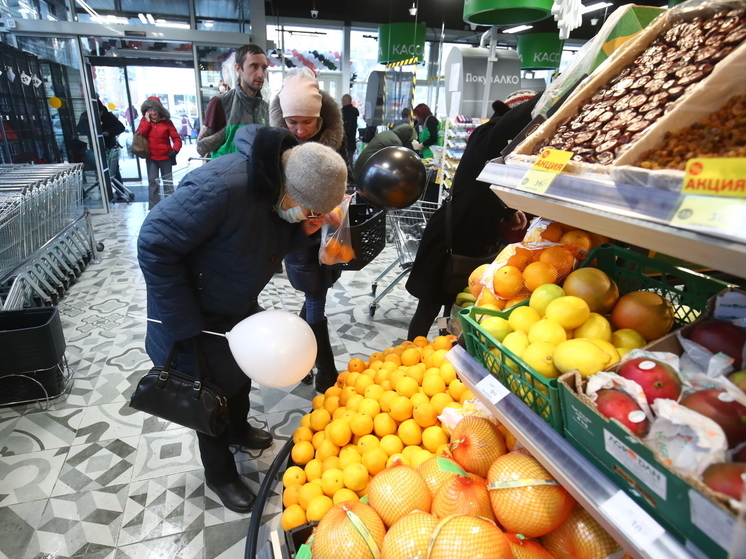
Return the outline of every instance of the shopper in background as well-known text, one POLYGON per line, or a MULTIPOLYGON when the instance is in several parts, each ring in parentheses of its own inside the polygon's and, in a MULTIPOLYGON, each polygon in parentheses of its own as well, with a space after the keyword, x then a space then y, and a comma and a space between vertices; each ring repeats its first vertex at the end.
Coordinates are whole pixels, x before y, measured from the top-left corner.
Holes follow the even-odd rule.
MULTIPOLYGON (((477 180, 487 161, 496 158, 512 139, 518 135, 531 120, 531 112, 540 96, 532 92, 532 96, 522 95, 506 99, 505 104, 512 108, 503 115, 498 114, 504 110, 501 105, 493 106, 495 113, 489 121, 475 129, 469 138, 461 160, 457 168, 451 188, 452 222, 452 243, 453 253, 477 257, 494 253, 501 247, 502 229, 514 230, 526 227, 526 218, 523 212, 510 209, 491 190, 489 184, 477 180)), ((443 316, 449 316, 457 293, 447 292, 442 285, 446 262, 445 219, 446 210, 445 204, 433 214, 423 234, 406 286, 409 293, 418 298, 418 304, 409 326, 408 339, 412 340, 418 336, 426 336, 443 306, 443 316)))
POLYGON ((172 181, 172 172, 176 156, 182 146, 182 141, 173 123, 170 119, 170 113, 161 103, 158 97, 150 97, 140 106, 143 116, 136 132, 147 139, 150 154, 146 161, 148 180, 149 210, 153 208, 160 200, 159 178, 162 182, 172 181))
POLYGON ((253 125, 241 128, 235 135, 237 152, 216 159, 187 174, 178 189, 146 216, 139 235, 138 256, 147 289, 147 316, 161 322, 148 322, 145 345, 148 354, 156 366, 163 366, 174 343, 182 342, 175 369, 194 376, 194 345, 198 340, 208 361, 206 375, 227 394, 230 424, 218 438, 197 433, 206 482, 228 509, 244 514, 251 510, 256 496, 241 480, 230 447, 236 444, 240 450, 268 448, 272 443, 271 434, 248 424, 250 380, 241 370, 230 352, 227 338, 201 333, 205 330, 226 333, 246 317, 261 310, 256 300, 285 254, 309 244, 309 237, 321 227, 325 215, 343 200, 347 175, 345 161, 330 148, 314 143, 301 144, 287 130, 253 125))
MULTIPOLYGON (((270 108, 270 125, 289 129, 300 142, 319 143, 329 147, 346 159, 347 154, 345 134, 340 106, 328 93, 320 91, 317 79, 307 70, 292 71, 286 76, 281 90, 272 101, 270 108)), ((328 322, 325 312, 327 291, 340 277, 342 271, 320 264, 318 256, 321 235, 316 235, 314 245, 287 255, 284 262, 291 285, 305 294, 305 303, 300 314, 311 327, 317 342, 317 349, 315 388, 322 393, 335 383, 338 376, 328 330, 328 322)), ((309 385, 313 380, 311 373, 302 381, 309 385)))
POLYGON ((236 151, 233 138, 238 128, 253 123, 265 125, 268 123, 268 103, 262 98, 261 90, 267 77, 268 61, 264 51, 258 45, 248 44, 240 47, 235 53, 235 69, 237 73, 237 87, 210 99, 196 143, 197 152, 203 157, 210 155, 215 157, 236 151))
MULTIPOLYGON (((122 181, 118 163, 118 154, 114 152, 120 147, 118 143, 118 135, 125 131, 125 127, 113 113, 108 110, 101 100, 97 98, 96 102, 97 106, 98 122, 104 142, 105 154, 111 177, 122 181), (116 156, 116 161, 112 162, 111 159, 116 156)), ((87 137, 88 145, 83 155, 83 160, 86 170, 95 169, 95 158, 92 147, 93 141, 91 134, 88 111, 84 111, 81 115, 77 125, 78 133, 87 137)), ((106 188, 108 202, 117 201, 109 184, 106 188)))
POLYGON ((425 104, 421 103, 414 108, 413 113, 417 123, 418 135, 417 141, 413 146, 415 150, 420 152, 423 159, 429 159, 433 157, 433 153, 430 147, 437 144, 438 140, 438 120, 432 113, 429 107, 425 104))
POLYGON ((411 108, 406 107, 401 110, 401 118, 394 122, 393 126, 396 127, 403 124, 411 125, 412 123, 411 112, 411 108))
POLYGON ((342 106, 341 110, 343 122, 343 127, 345 132, 347 148, 347 161, 349 166, 352 167, 353 160, 357 145, 357 136, 358 130, 357 121, 360 113, 358 109, 352 105, 352 97, 348 94, 343 94, 341 102, 342 106))
POLYGON ((413 150, 412 144, 415 140, 417 136, 414 127, 410 125, 402 124, 391 130, 386 130, 376 134, 359 155, 355 163, 353 171, 353 179, 357 180, 361 170, 365 163, 376 153, 385 147, 396 146, 403 146, 413 150))
POLYGON ((192 142, 192 138, 191 134, 192 130, 189 118, 186 114, 182 114, 181 123, 181 127, 179 131, 183 143, 187 142, 191 144, 192 142))

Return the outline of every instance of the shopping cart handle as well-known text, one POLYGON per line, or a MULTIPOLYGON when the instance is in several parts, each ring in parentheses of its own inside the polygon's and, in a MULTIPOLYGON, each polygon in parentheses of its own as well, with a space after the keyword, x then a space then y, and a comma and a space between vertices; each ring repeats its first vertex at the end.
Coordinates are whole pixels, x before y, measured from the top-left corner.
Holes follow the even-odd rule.
POLYGON ((210 161, 211 159, 212 158, 194 157, 189 157, 188 160, 188 162, 195 161, 210 161))

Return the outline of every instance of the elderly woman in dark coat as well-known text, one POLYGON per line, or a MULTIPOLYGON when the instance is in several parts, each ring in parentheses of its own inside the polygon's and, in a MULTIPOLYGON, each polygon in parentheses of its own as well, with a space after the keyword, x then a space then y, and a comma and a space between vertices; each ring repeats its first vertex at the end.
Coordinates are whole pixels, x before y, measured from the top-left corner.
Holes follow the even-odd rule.
MULTIPOLYGON (((525 227, 526 219, 524 213, 508 208, 490 189, 490 185, 476 180, 488 161, 497 157, 507 145, 531 120, 531 111, 540 97, 536 96, 529 101, 508 111, 502 117, 497 110, 490 121, 473 131, 456 172, 451 189, 452 203, 452 247, 454 253, 476 257, 494 253, 499 249, 502 223, 506 222, 514 229, 525 227)), ((444 307, 444 315, 448 315, 457 293, 450 293, 441 286, 446 262, 445 219, 445 205, 434 213, 426 228, 406 285, 407 290, 418 299, 418 305, 409 326, 408 340, 427 335, 441 308, 444 307)))

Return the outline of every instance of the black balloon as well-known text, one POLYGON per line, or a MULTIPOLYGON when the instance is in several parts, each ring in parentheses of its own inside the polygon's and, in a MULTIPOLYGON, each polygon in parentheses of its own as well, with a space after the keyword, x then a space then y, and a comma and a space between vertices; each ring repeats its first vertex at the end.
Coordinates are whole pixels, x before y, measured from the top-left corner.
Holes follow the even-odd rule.
POLYGON ((418 200, 426 186, 426 170, 419 156, 411 150, 400 146, 392 146, 381 149, 371 156, 363 166, 357 178, 357 189, 359 193, 367 202, 381 209, 390 210, 406 208, 418 200))

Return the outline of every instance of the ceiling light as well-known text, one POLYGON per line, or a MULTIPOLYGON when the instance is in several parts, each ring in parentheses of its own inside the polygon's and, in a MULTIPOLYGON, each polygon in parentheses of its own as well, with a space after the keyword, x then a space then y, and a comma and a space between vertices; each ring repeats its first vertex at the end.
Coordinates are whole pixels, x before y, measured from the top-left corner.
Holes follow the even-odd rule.
POLYGON ((150 24, 155 25, 155 21, 152 15, 153 14, 147 13, 146 16, 147 20, 150 24))
POLYGON ((207 20, 203 22, 203 23, 206 28, 211 28, 214 26, 214 22, 210 20, 207 20))
POLYGON ((409 8, 409 14, 414 17, 415 16, 417 15, 417 8, 415 4, 413 3, 411 8, 409 8))
POLYGON ((520 25, 515 27, 514 27, 501 31, 504 33, 515 33, 527 30, 533 28, 533 26, 531 25, 520 25))
POLYGON ((149 23, 146 17, 143 13, 138 13, 138 17, 142 24, 147 24, 149 23))
POLYGON ((591 4, 587 6, 583 6, 581 13, 584 14, 594 11, 606 8, 613 6, 613 4, 609 2, 599 2, 597 3, 591 4))
POLYGON ((157 27, 164 27, 184 29, 188 29, 190 28, 189 24, 178 22, 169 22, 163 19, 154 20, 157 27))

